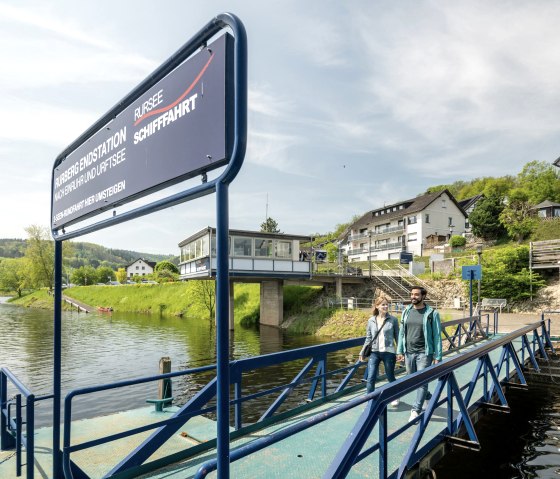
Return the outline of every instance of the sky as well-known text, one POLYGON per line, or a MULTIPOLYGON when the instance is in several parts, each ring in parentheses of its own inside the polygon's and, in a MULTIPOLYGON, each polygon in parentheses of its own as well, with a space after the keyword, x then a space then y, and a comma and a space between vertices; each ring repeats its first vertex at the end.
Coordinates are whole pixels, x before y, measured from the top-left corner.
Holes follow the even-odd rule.
MULTIPOLYGON (((204 1, 90 0, 0 1, 0 212, 0 238, 25 238, 27 225, 50 225, 51 173, 55 157, 128 93, 215 16, 226 11, 236 14, 246 26, 248 41, 248 142, 244 165, 229 189, 229 224, 232 229, 259 230, 267 215, 275 220, 284 233, 304 235, 327 232, 370 210, 419 195, 431 186, 486 176, 516 175, 528 161, 553 162, 560 154, 560 1, 382 1, 286 0, 204 1)), ((178 254, 178 243, 198 230, 216 224, 216 196, 211 195, 83 236, 78 240, 149 253, 178 254)), ((160 193, 157 198, 198 184, 199 177, 160 193)))

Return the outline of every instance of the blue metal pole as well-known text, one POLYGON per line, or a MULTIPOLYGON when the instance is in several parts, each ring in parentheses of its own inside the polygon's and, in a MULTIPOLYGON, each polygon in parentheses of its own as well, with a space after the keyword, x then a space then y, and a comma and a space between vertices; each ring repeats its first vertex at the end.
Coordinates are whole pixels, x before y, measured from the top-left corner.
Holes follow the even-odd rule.
POLYGON ((229 479, 229 463, 230 459, 229 440, 229 301, 229 270, 228 247, 229 214, 228 207, 228 184, 219 181, 216 191, 217 213, 216 242, 217 247, 216 266, 216 339, 217 359, 216 363, 217 369, 217 456, 218 460, 217 471, 219 479, 229 479))
POLYGON ((55 241, 54 270, 54 309, 53 372, 53 441, 52 445, 53 477, 56 478, 63 477, 60 444, 61 394, 61 331, 62 333, 61 318, 62 284, 62 241, 55 241))
POLYGON ((470 313, 469 315, 472 319, 473 313, 473 303, 472 294, 473 286, 472 288, 473 283, 473 279, 474 273, 471 269, 470 274, 470 301, 469 299, 470 307, 470 313))

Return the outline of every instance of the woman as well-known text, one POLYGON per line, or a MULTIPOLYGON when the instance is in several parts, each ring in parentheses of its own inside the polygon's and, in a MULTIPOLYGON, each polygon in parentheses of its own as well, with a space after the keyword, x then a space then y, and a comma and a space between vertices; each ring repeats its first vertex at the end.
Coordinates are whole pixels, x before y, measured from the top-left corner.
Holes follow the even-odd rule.
MULTIPOLYGON (((359 356, 359 360, 364 363, 367 359, 363 358, 363 353, 366 346, 371 343, 371 354, 369 358, 367 384, 367 393, 372 392, 375 388, 375 384, 378 374, 380 361, 383 361, 386 375, 389 382, 395 381, 394 373, 396 360, 396 344, 398 340, 399 332, 398 319, 388 313, 389 303, 385 298, 380 297, 375 300, 372 313, 372 317, 368 320, 366 331, 366 339, 359 356)), ((390 406, 399 406, 399 400, 392 401, 390 406)))

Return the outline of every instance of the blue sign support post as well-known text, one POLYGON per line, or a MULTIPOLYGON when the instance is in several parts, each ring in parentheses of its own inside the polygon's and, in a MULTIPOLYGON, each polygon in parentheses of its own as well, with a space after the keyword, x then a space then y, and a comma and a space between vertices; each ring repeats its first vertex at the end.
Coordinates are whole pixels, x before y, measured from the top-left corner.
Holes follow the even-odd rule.
MULTIPOLYGON (((216 319, 217 379, 217 425, 218 479, 229 479, 229 275, 228 252, 229 220, 228 187, 240 170, 245 156, 247 133, 247 39, 243 23, 233 14, 225 13, 216 16, 156 70, 61 153, 53 165, 51 189, 51 228, 55 242, 53 398, 53 477, 88 477, 68 459, 69 435, 64 431, 64 448, 61 452, 61 352, 62 242, 216 192, 217 229, 216 319), (201 184, 118 214, 115 209, 112 216, 67 232, 66 227, 196 175, 203 177, 201 184), (112 163, 115 167, 100 175, 86 187, 84 182, 90 166, 98 160, 112 163), (152 162, 149 169, 140 174, 134 164, 139 141, 158 158, 143 158, 144 165, 152 162), (104 159, 101 147, 118 144, 121 150, 104 159), (227 165, 216 179, 207 180, 207 172, 227 165), (194 93, 201 77, 206 81, 203 95, 194 93), (228 33, 209 42, 226 28, 233 33, 234 43, 228 33), (156 100, 161 103, 157 109, 149 110, 156 100), (117 127, 121 135, 108 137, 117 127), (185 138, 190 138, 189 149, 183 144, 185 138), (164 168, 161 153, 166 152, 164 168), (174 106, 183 101, 182 110, 174 106), (173 121, 176 128, 166 128, 173 121)), ((120 462, 111 473, 116 473, 144 462, 161 443, 150 438, 120 462)))
MULTIPOLYGON (((470 280, 469 297, 469 316, 472 317, 473 315, 473 306, 472 295, 473 287, 472 289, 473 280, 481 280, 482 276, 482 272, 481 265, 476 265, 472 266, 462 266, 462 280, 470 280)), ((480 298, 477 299, 480 300, 480 298)))

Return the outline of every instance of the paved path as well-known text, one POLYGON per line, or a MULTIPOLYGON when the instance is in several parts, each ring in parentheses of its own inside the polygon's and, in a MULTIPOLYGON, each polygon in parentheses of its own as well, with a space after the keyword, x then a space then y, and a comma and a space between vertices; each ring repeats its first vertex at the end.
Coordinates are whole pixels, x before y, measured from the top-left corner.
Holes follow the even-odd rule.
MULTIPOLYGON (((541 313, 509 313, 501 312, 498 317, 498 333, 507 333, 512 332, 524 326, 541 320, 541 313)), ((545 315, 545 319, 551 318, 551 336, 560 336, 560 310, 556 313, 550 313, 545 315)), ((450 315, 452 319, 468 316, 468 310, 465 314, 462 310, 442 309, 440 311, 444 317, 444 322, 450 315)), ((490 313, 491 324, 493 320, 493 313, 490 313)))

